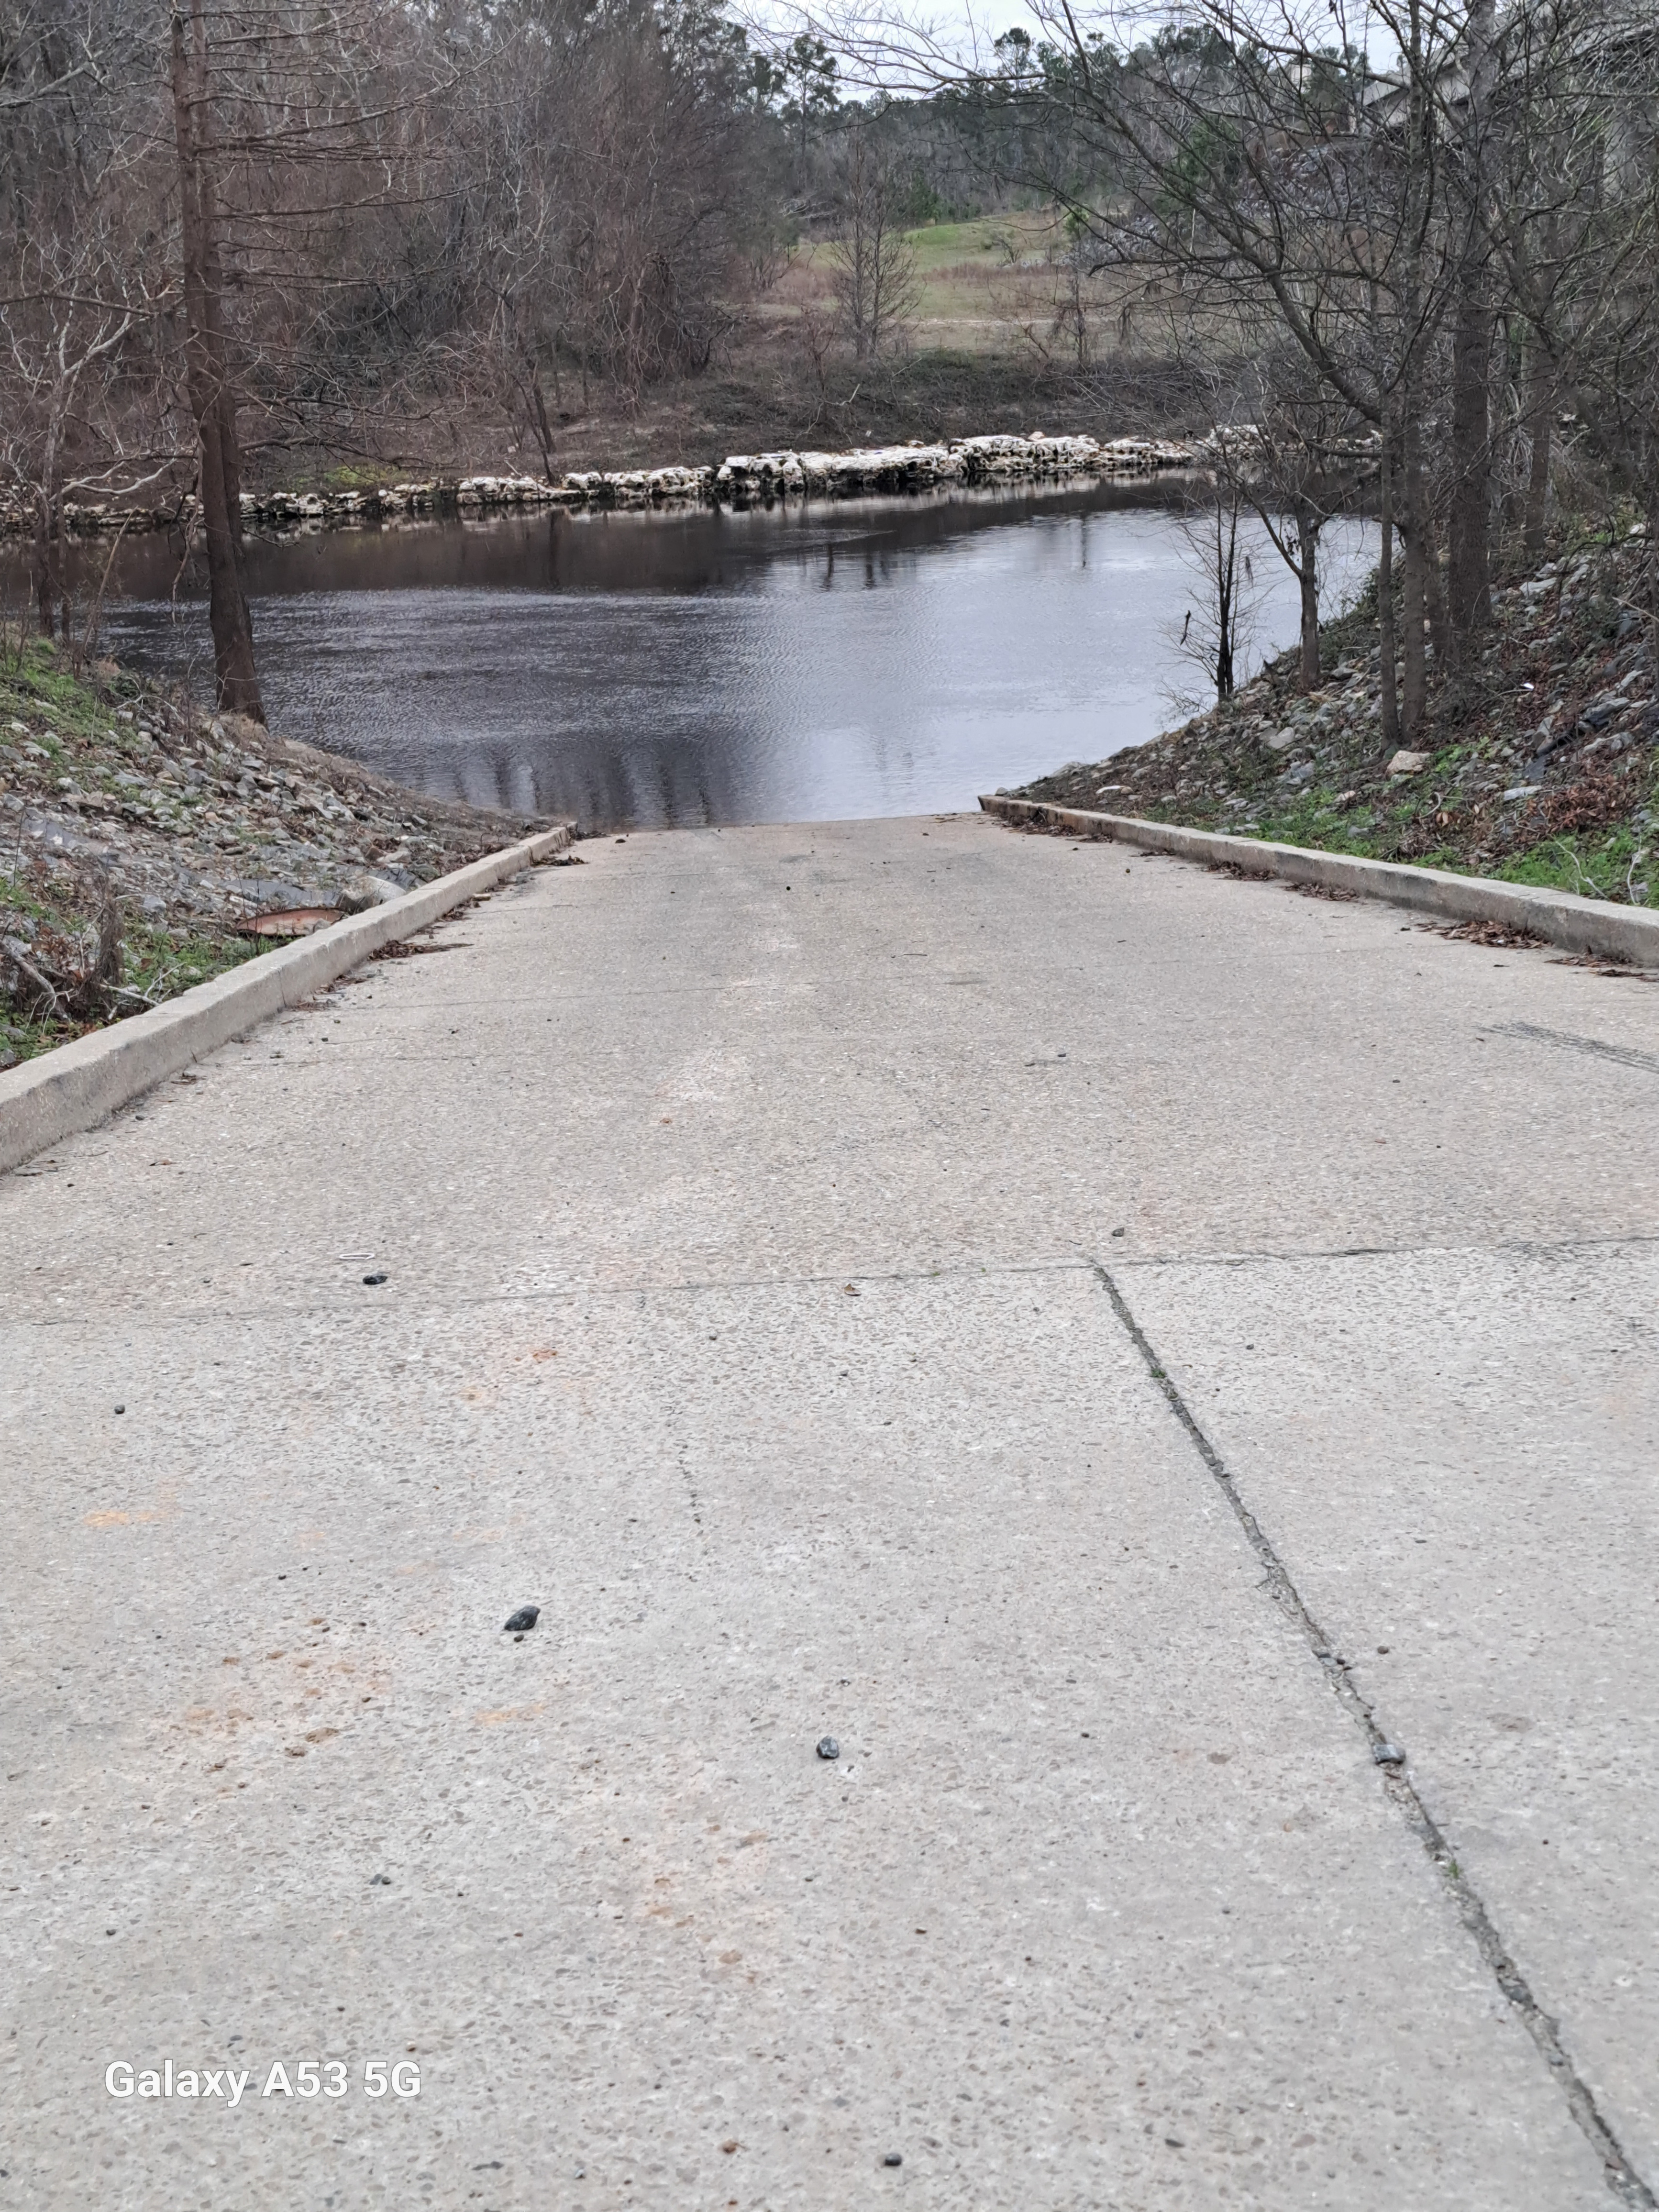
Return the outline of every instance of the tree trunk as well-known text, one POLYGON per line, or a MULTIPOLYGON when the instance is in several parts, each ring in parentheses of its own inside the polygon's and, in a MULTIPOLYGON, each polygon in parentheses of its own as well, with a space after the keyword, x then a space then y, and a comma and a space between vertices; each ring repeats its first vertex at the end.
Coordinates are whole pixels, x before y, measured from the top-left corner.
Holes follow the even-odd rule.
POLYGON ((172 16, 172 86, 180 190, 184 289, 186 314, 185 378, 201 452, 199 494, 209 576, 210 626, 214 642, 218 708, 265 720, 255 665, 252 624, 242 579, 240 458, 236 443, 234 401, 228 380, 221 309, 222 285, 214 221, 204 26, 200 0, 179 0, 172 16), (195 67, 185 44, 186 4, 193 38, 195 67))
POLYGON ((1542 341, 1534 337, 1529 349, 1528 417, 1531 449, 1529 475, 1523 526, 1525 550, 1530 557, 1538 558, 1545 549, 1554 406, 1553 367, 1542 341))
POLYGON ((1443 678, 1455 659, 1449 632, 1448 598, 1444 572, 1440 556, 1437 520, 1425 502, 1424 532, 1424 580, 1430 641, 1432 646, 1437 675, 1443 678))
POLYGON ((44 488, 37 491, 35 525, 33 553, 33 579, 39 626, 42 635, 49 640, 53 636, 58 592, 53 544, 52 505, 49 495, 44 488))
POLYGON ((56 491, 61 414, 55 400, 41 459, 40 477, 36 490, 36 516, 33 550, 33 583, 40 632, 48 641, 53 637, 59 602, 64 605, 64 629, 68 635, 67 598, 62 572, 60 520, 56 491))
POLYGON ((1234 647, 1237 617, 1235 600, 1237 514, 1227 515, 1218 500, 1216 508, 1217 654, 1216 683, 1218 704, 1231 699, 1236 688, 1234 647))
POLYGON ((1401 529, 1402 545, 1403 696, 1401 702, 1401 732, 1408 743, 1416 739, 1426 712, 1427 676, 1425 632, 1426 608, 1425 522, 1420 462, 1420 426, 1417 421, 1413 396, 1407 395, 1401 439, 1401 529))
POLYGON ((1460 660, 1469 641, 1491 623, 1490 530, 1491 479, 1490 386, 1492 313, 1486 299, 1484 271, 1468 272, 1453 343, 1452 440, 1455 471, 1449 520, 1447 573, 1448 643, 1450 658, 1460 660))
POLYGON ((1462 659, 1468 642, 1491 623, 1490 525, 1492 463, 1490 390, 1493 319, 1487 261, 1486 137, 1493 82, 1492 44, 1495 24, 1495 0, 1470 0, 1467 22, 1468 92, 1455 173, 1461 188, 1462 237, 1452 355, 1452 434, 1454 471, 1448 535, 1446 646, 1449 659, 1462 659))
POLYGON ((1394 552, 1393 476, 1388 437, 1385 434, 1381 453, 1379 492, 1380 544, 1377 573, 1377 594, 1381 732, 1386 751, 1390 754, 1400 746, 1401 727, 1396 668, 1396 642, 1393 586, 1394 552))
POLYGON ((1318 553, 1320 522, 1304 506, 1298 506, 1296 514, 1298 550, 1298 577, 1300 597, 1300 677, 1304 690, 1316 688, 1322 674, 1320 645, 1318 553))
POLYGON ((550 485, 555 482, 552 465, 556 448, 556 441, 538 368, 532 363, 530 373, 531 392, 534 412, 536 434, 542 451, 544 479, 550 485))
POLYGON ((1426 716, 1427 682, 1425 636, 1430 538, 1422 456, 1425 331, 1421 323, 1422 292, 1421 243, 1437 165, 1437 125, 1425 70, 1423 8, 1419 0, 1406 0, 1408 66, 1407 180, 1401 306, 1403 337, 1400 386, 1401 416, 1399 517, 1402 555, 1403 685, 1401 722, 1405 742, 1414 744, 1426 716))
POLYGON ((1425 561, 1421 540, 1401 526, 1401 616, 1404 629, 1401 658, 1403 678, 1401 703, 1401 737, 1407 744, 1415 743, 1425 716, 1427 679, 1425 632, 1425 561))

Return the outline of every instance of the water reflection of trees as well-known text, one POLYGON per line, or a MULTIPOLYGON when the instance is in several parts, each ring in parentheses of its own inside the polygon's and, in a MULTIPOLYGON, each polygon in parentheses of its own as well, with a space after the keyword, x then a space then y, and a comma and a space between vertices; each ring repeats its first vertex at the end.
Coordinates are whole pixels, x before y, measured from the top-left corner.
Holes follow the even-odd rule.
MULTIPOLYGON (((311 592, 461 587, 511 590, 681 592, 741 589, 757 585, 781 560, 815 562, 821 553, 871 544, 921 551, 1038 516, 1161 509, 1177 501, 1179 482, 1172 474, 1157 480, 1004 489, 962 487, 915 495, 732 508, 544 514, 463 522, 454 517, 248 539, 247 562, 250 587, 259 599, 311 592)), ((112 600, 196 599, 205 580, 182 541, 163 532, 127 538, 117 549, 109 586, 112 600)), ((0 592, 27 581, 27 549, 0 540, 0 592)), ((111 549, 94 540, 71 540, 65 558, 101 572, 111 549)))
MULTIPOLYGON (((793 818, 923 805, 981 754, 990 785, 1012 780, 1040 743, 1095 757, 1152 729, 1162 673, 1144 669, 1174 552, 1157 514, 1166 492, 1075 486, 1063 490, 666 517, 556 518, 414 533, 346 533, 258 550, 270 583, 257 601, 263 655, 276 726, 438 795, 576 817, 591 827, 793 818)), ((112 644, 124 659, 169 673, 183 667, 204 628, 187 602, 176 625, 165 602, 114 609, 112 644)))

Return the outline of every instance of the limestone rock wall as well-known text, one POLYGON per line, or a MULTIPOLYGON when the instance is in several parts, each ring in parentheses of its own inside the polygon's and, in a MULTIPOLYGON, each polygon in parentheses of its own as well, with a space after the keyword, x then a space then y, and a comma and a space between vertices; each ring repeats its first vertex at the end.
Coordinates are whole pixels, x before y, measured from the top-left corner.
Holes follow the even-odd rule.
MULTIPOLYGON (((519 473, 392 483, 367 489, 244 494, 244 520, 254 526, 283 532, 450 513, 471 515, 545 508, 640 508, 684 504, 739 506, 780 499, 832 498, 915 490, 948 484, 984 485, 1091 476, 1138 476, 1204 465, 1206 443, 1147 439, 1097 440, 1034 432, 1028 435, 988 434, 933 444, 920 442, 836 453, 794 450, 733 455, 717 465, 676 465, 647 470, 573 472, 556 483, 519 473)), ((99 505, 65 505, 64 523, 72 532, 174 527, 194 520, 197 502, 188 495, 163 507, 139 509, 115 500, 99 505)), ((21 504, 0 496, 0 532, 22 534, 33 528, 33 518, 21 504)))

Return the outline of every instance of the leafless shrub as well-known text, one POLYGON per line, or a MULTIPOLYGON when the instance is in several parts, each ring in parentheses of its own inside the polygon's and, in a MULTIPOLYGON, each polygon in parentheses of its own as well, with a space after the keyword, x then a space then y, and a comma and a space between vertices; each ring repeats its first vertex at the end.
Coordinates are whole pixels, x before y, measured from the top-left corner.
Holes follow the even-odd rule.
POLYGON ((898 183, 893 156, 861 115, 856 115, 847 131, 841 160, 836 198, 837 234, 829 248, 835 296, 856 361, 874 360, 902 344, 920 300, 915 258, 901 228, 898 183))
MULTIPOLYGON (((1206 490, 1194 494, 1178 517, 1185 563, 1194 585, 1192 598, 1179 623, 1167 625, 1177 659, 1202 676, 1217 704, 1229 700, 1241 680, 1263 596, 1245 527, 1251 505, 1236 480, 1223 474, 1206 490)), ((1170 702, 1177 711, 1190 713, 1205 702, 1176 692, 1170 702)))

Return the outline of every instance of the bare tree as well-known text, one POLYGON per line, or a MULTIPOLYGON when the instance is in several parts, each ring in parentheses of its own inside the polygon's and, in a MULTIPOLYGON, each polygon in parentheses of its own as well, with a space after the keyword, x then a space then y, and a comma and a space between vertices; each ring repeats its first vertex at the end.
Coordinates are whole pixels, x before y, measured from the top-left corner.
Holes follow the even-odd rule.
POLYGON ((1350 408, 1313 374, 1304 355, 1268 329, 1245 358, 1235 382, 1210 376, 1214 424, 1209 441, 1214 475, 1254 512, 1270 544, 1297 583, 1299 606, 1299 680, 1305 690, 1320 682, 1321 542, 1325 527, 1336 514, 1352 508, 1359 487, 1376 475, 1378 442, 1350 408))
POLYGON ((0 16, 0 139, 6 188, 0 211, 0 469, 29 525, 33 544, 33 599, 45 635, 70 632, 70 594, 64 557, 69 512, 75 503, 155 479, 174 456, 155 414, 154 338, 172 296, 167 276, 156 272, 147 233, 149 129, 143 100, 133 100, 125 81, 143 46, 132 21, 90 1, 72 13, 40 0, 15 1, 0 16))
MULTIPOLYGON (((137 319, 133 305, 120 296, 120 272, 108 270, 92 238, 68 240, 43 236, 32 240, 20 274, 25 288, 0 304, 0 322, 9 357, 5 363, 6 405, 0 426, 0 463, 33 514, 33 585, 38 625, 46 637, 70 629, 69 592, 63 561, 65 502, 107 483, 111 464, 100 466, 95 442, 88 434, 97 420, 107 426, 118 354, 137 319)), ((103 441, 119 448, 118 433, 103 441)))
POLYGON ((834 292, 857 361, 871 360, 894 350, 915 314, 920 299, 915 257, 900 226, 900 187, 891 157, 879 142, 870 119, 860 113, 847 127, 836 207, 839 230, 829 250, 834 292))
POLYGON ((1237 687, 1259 599, 1259 588, 1245 533, 1245 521, 1252 508, 1236 473, 1224 470, 1218 474, 1208 491, 1190 499, 1179 518, 1186 562, 1197 586, 1196 604, 1188 607, 1172 640, 1179 657, 1201 670, 1219 705, 1231 698, 1237 687))
POLYGON ((186 381, 200 453, 199 500, 208 570, 218 707, 264 722, 264 713, 255 664, 252 629, 242 570, 241 470, 236 405, 226 336, 222 226, 205 0, 174 0, 170 21, 171 82, 180 214, 179 228, 185 320, 186 381))
POLYGON ((586 397, 594 380, 635 393, 662 376, 700 374, 731 325, 730 301, 766 260, 766 214, 757 202, 750 143, 768 126, 757 113, 744 40, 701 0, 653 10, 622 6, 531 5, 514 0, 480 21, 477 36, 432 137, 443 176, 443 198, 413 228, 426 243, 426 272, 411 279, 407 313, 425 324, 446 374, 503 386, 520 424, 550 469, 566 377, 586 397))
POLYGON ((1099 265, 1098 252, 1090 225, 1069 211, 1064 221, 1064 247, 1053 258, 1056 281, 1055 308, 1050 333, 1055 341, 1066 343, 1080 377, 1092 366, 1090 283, 1099 265))

